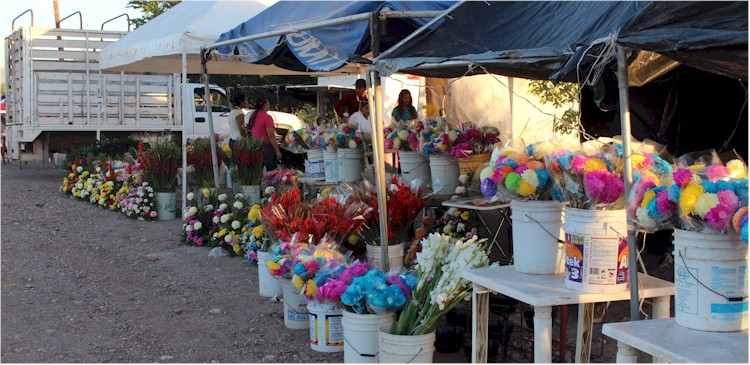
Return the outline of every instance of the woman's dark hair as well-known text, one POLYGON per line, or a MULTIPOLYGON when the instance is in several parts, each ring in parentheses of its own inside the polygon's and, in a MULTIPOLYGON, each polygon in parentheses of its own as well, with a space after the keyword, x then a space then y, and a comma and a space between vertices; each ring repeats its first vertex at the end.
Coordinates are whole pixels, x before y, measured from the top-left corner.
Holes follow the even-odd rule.
POLYGON ((253 127, 258 112, 262 110, 263 106, 269 101, 263 97, 259 97, 256 101, 253 107, 253 111, 250 116, 246 127, 248 131, 251 131, 253 127))
POLYGON ((237 90, 232 94, 231 98, 231 102, 233 106, 239 108, 242 102, 247 99, 247 97, 245 93, 241 90, 237 90))
POLYGON ((413 105, 413 97, 410 104, 406 104, 403 100, 403 96, 407 94, 411 97, 411 92, 407 89, 402 89, 398 97, 398 104, 397 106, 399 115, 403 115, 404 113, 408 111, 412 117, 416 117, 417 115, 416 109, 413 105))

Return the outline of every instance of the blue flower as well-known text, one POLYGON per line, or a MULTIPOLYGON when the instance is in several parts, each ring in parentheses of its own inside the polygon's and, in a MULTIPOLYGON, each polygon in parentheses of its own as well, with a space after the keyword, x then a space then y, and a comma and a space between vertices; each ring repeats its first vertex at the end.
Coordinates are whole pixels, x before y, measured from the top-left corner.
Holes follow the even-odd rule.
POLYGON ((539 182, 539 187, 542 187, 546 185, 546 184, 549 180, 549 174, 547 170, 545 169, 538 169, 540 170, 536 170, 537 177, 539 182))
POLYGON ((674 184, 669 187, 668 198, 671 201, 675 203, 679 203, 680 195, 681 192, 679 186, 676 184, 674 184))
POLYGON ((363 288, 356 284, 357 283, 352 283, 347 289, 341 296, 341 300, 342 304, 350 306, 355 306, 356 304, 361 302, 364 297, 363 288))
POLYGON ((667 189, 667 187, 665 186, 658 186, 651 189, 655 194, 658 194, 667 189))
POLYGON ((715 183, 718 191, 727 190, 734 191, 734 186, 730 183, 726 181, 720 180, 719 180, 715 183))
POLYGON ((665 174, 671 172, 673 168, 671 164, 670 164, 666 161, 658 156, 652 155, 654 159, 653 163, 653 169, 655 173, 660 174, 658 175, 665 174))
POLYGON ((739 197, 741 206, 746 206, 748 203, 748 181, 745 177, 740 179, 733 179, 729 182, 733 185, 735 194, 739 197))
POLYGON ((568 170, 572 167, 571 166, 570 160, 572 156, 571 154, 567 154, 560 156, 558 159, 558 164, 564 169, 568 170))
POLYGON ((706 193, 717 193, 718 191, 717 185, 715 183, 708 181, 704 181, 700 183, 706 193))
POLYGON ((659 212, 657 205, 657 199, 653 198, 655 199, 650 200, 647 206, 647 213, 650 218, 659 218, 663 215, 659 212))
POLYGON ((304 264, 300 262, 296 264, 293 269, 294 274, 303 278, 307 276, 307 270, 304 264))
POLYGON ((367 304, 371 306, 377 308, 399 308, 403 306, 406 302, 406 298, 400 288, 396 285, 389 285, 384 291, 373 296, 368 298, 367 304))
POLYGON ((417 278, 415 275, 407 274, 402 274, 398 276, 410 290, 413 291, 417 284, 417 278))

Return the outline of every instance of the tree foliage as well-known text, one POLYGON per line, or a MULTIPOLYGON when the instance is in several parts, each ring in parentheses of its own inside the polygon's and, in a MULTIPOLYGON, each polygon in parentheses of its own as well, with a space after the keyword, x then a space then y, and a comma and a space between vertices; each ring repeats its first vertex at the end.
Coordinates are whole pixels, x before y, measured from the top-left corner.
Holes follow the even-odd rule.
POLYGON ((564 134, 570 134, 578 128, 579 111, 573 106, 578 100, 578 85, 574 83, 561 82, 556 85, 549 81, 535 80, 530 82, 530 92, 539 98, 542 103, 547 104, 552 104, 555 109, 555 113, 553 125, 553 131, 564 134), (557 118, 557 109, 568 107, 566 108, 561 117, 557 118))
POLYGON ((151 0, 147 1, 143 0, 130 0, 126 6, 133 9, 141 10, 143 14, 143 17, 130 19, 130 24, 137 28, 181 2, 179 1, 155 1, 151 0))

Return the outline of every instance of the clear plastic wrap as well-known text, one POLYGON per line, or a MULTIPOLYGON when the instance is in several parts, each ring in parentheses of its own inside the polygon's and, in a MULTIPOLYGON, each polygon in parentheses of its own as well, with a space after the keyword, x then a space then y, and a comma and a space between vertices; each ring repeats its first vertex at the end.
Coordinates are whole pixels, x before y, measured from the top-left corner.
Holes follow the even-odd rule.
POLYGON ((677 218, 676 213, 677 205, 669 199, 669 184, 673 167, 668 162, 653 154, 635 152, 631 155, 633 170, 633 185, 627 200, 627 206, 634 224, 642 230, 651 232, 674 227, 677 218))

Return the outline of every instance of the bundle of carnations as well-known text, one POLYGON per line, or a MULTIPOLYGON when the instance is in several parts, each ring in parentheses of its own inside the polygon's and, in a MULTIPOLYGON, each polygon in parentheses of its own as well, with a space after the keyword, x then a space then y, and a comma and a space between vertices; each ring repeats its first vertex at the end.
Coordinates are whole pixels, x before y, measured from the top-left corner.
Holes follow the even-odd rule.
POLYGON ((464 126, 458 136, 453 146, 450 150, 450 154, 454 157, 461 159, 475 155, 486 154, 491 152, 495 144, 501 142, 499 138, 500 131, 494 127, 481 127, 477 128, 464 126))
POLYGON ((258 252, 268 252, 270 248, 270 240, 266 238, 265 231, 260 220, 261 210, 261 206, 257 204, 252 206, 247 215, 247 222, 242 228, 239 240, 241 248, 245 254, 245 258, 248 264, 258 261, 258 252))
POLYGON ((676 214, 677 204, 669 199, 669 187, 673 166, 658 156, 648 153, 635 152, 631 155, 633 170, 633 183, 630 193, 627 198, 627 206, 632 220, 640 229, 650 232, 673 227, 676 222, 676 214))
POLYGON ((441 129, 439 127, 431 131, 428 136, 423 138, 419 152, 425 156, 438 155, 450 156, 451 149, 458 139, 461 131, 457 129, 452 129, 446 126, 441 129))
POLYGON ((227 194, 220 194, 217 198, 219 202, 219 207, 214 213, 212 220, 211 239, 211 246, 218 246, 223 248, 228 251, 231 255, 240 255, 242 251, 240 243, 240 238, 250 210, 246 200, 242 194, 236 194, 233 202, 228 200, 227 194))
POLYGON ((595 153, 588 154, 582 151, 572 152, 562 149, 555 150, 549 153, 547 159, 547 168, 557 191, 561 193, 561 198, 568 203, 568 207, 581 209, 611 210, 624 208, 624 181, 622 177, 623 161, 621 155, 617 153, 614 146, 608 145, 602 145, 595 153))
POLYGON ((299 256, 293 257, 292 278, 292 282, 296 290, 301 292, 307 301, 316 301, 323 302, 323 298, 318 296, 318 288, 322 287, 331 279, 338 277, 349 265, 348 255, 344 255, 339 251, 337 243, 329 241, 325 236, 320 242, 309 250, 302 250, 298 252, 299 256))
POLYGON ((215 216, 215 207, 219 206, 219 201, 217 195, 207 188, 203 188, 197 196, 191 192, 186 195, 187 202, 186 206, 187 210, 183 218, 182 237, 184 242, 189 245, 200 246, 206 246, 210 244, 213 236, 211 232, 214 225, 213 219, 215 216))
POLYGON ((270 200, 269 204, 263 208, 261 213, 262 221, 267 232, 276 240, 289 240, 294 234, 298 234, 301 240, 318 240, 327 235, 332 242, 343 243, 350 234, 357 233, 365 222, 366 218, 372 209, 363 202, 355 202, 345 205, 337 201, 335 197, 331 196, 325 198, 321 197, 310 201, 302 201, 300 188, 295 188, 280 195, 274 194, 270 200))
POLYGON ((417 281, 412 297, 401 311, 397 313, 395 320, 390 330, 390 334, 399 335, 423 335, 433 332, 439 318, 452 309, 457 303, 470 297, 472 288, 471 283, 461 277, 462 271, 489 266, 489 259, 486 253, 486 239, 479 240, 475 237, 468 240, 456 240, 450 236, 438 234, 430 234, 422 240, 422 251, 417 254, 417 281))
POLYGON ((734 159, 724 164, 711 165, 697 164, 686 166, 678 162, 678 166, 672 174, 672 182, 665 194, 670 203, 676 205, 682 229, 698 232, 723 234, 733 230, 741 234, 744 241, 747 242, 747 217, 748 195, 747 167, 740 159, 734 159))
POLYGON ((543 201, 552 200, 554 193, 550 179, 550 175, 544 163, 554 146, 548 142, 541 142, 526 146, 497 148, 493 154, 490 165, 481 172, 480 177, 481 181, 480 188, 483 195, 489 197, 497 197, 502 200, 513 199, 524 201, 543 201))
POLYGON ((262 179, 262 186, 267 187, 273 187, 273 190, 277 192, 285 192, 297 187, 297 177, 300 175, 297 171, 285 168, 277 168, 265 174, 262 179))
POLYGON ((244 137, 234 141, 234 150, 232 151, 234 158, 234 165, 232 168, 232 174, 238 185, 245 186, 260 185, 261 179, 263 175, 263 141, 249 137, 244 137))
POLYGON ((311 255, 316 246, 308 241, 302 241, 298 239, 298 235, 294 234, 289 240, 280 240, 272 247, 271 251, 273 254, 272 258, 265 263, 272 277, 291 279, 294 274, 293 269, 297 262, 295 258, 305 255, 311 255))
MULTIPOLYGON (((214 180, 212 159, 211 146, 211 141, 207 138, 197 138, 188 146, 187 151, 188 159, 187 163, 193 167, 195 180, 199 187, 212 187, 215 185, 214 180)), ((221 159, 225 153, 222 149, 221 138, 217 135, 215 135, 217 158, 221 159)))

